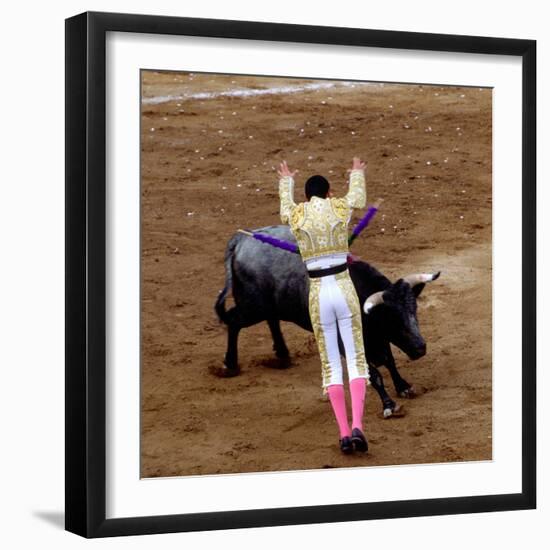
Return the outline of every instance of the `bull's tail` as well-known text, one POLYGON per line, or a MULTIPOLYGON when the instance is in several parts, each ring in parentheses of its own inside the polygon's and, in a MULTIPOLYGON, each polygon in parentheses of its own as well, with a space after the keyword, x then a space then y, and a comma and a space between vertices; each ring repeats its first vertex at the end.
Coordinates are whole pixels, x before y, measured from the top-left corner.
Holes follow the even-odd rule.
POLYGON ((219 320, 227 324, 228 320, 227 312, 225 308, 225 302, 228 294, 232 287, 232 264, 236 246, 240 239, 240 235, 235 235, 230 240, 226 249, 224 258, 225 274, 225 286, 220 292, 216 300, 214 307, 219 320))

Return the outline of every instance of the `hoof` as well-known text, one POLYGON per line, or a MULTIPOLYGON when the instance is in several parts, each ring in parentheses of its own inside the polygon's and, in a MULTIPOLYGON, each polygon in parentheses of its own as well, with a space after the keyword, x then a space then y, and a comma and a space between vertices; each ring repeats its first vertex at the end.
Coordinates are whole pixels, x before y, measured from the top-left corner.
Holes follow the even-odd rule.
POLYGON ((274 349, 275 356, 280 360, 282 361, 286 360, 290 360, 290 354, 288 350, 278 351, 274 349))
POLYGON ((240 372, 240 368, 232 369, 223 364, 223 367, 215 367, 213 366, 209 368, 211 374, 221 378, 228 378, 237 376, 240 372))
POLYGON ((400 392, 399 391, 399 396, 403 398, 412 399, 418 397, 419 394, 414 386, 410 386, 410 387, 400 392))
POLYGON ((282 357, 278 358, 279 363, 279 367, 278 368, 282 369, 286 369, 291 367, 292 363, 291 362, 290 356, 284 356, 286 357, 282 357))
POLYGON ((398 404, 394 404, 396 405, 392 408, 385 408, 383 411, 383 417, 384 419, 393 418, 397 418, 405 416, 405 412, 404 407, 398 404))

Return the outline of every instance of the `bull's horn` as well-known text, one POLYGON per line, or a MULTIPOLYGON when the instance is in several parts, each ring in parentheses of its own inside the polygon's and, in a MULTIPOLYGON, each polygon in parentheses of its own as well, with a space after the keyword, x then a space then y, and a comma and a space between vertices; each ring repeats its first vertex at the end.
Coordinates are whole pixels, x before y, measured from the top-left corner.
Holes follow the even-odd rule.
POLYGON ((378 292, 374 293, 368 297, 365 301, 363 307, 363 311, 367 314, 375 306, 383 303, 383 290, 378 292))
POLYGON ((429 273, 425 273, 413 274, 404 277, 404 281, 410 284, 411 288, 415 286, 422 283, 427 283, 436 280, 440 276, 441 272, 439 271, 433 274, 429 273))

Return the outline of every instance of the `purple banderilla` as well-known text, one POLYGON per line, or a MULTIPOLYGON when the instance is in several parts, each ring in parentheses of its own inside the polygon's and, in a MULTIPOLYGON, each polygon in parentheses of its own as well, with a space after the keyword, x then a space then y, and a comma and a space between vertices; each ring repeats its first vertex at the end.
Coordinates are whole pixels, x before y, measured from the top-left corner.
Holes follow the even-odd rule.
POLYGON ((384 199, 380 199, 371 206, 370 206, 365 214, 356 225, 348 239, 348 245, 351 245, 357 237, 368 225, 374 216, 377 212, 383 200, 384 199))
MULTIPOLYGON (((260 241, 293 253, 300 254, 297 244, 281 239, 272 236, 258 231, 254 232, 239 230, 239 231, 260 241)), ((348 245, 351 245, 357 237, 368 225, 378 210, 383 199, 379 199, 375 204, 371 206, 357 224, 348 239, 348 245)))
POLYGON ((299 254, 299 250, 297 244, 281 239, 272 236, 264 233, 258 232, 252 232, 252 236, 256 239, 260 241, 293 253, 299 254))

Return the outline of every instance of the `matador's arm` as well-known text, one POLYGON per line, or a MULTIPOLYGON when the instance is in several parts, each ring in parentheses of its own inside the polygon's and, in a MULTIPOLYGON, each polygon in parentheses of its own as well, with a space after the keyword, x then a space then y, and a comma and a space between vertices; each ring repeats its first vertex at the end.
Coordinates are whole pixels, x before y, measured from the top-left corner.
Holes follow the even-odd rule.
POLYGON ((350 171, 349 182, 349 189, 345 197, 346 202, 350 208, 363 209, 366 205, 366 188, 364 168, 354 168, 350 171))
POLYGON ((293 210, 296 206, 293 196, 294 194, 294 179, 290 176, 282 176, 279 181, 280 212, 282 223, 289 223, 290 217, 293 210))
POLYGON ((296 207, 296 203, 294 201, 294 181, 293 177, 296 171, 292 172, 288 169, 286 161, 280 164, 280 169, 278 173, 280 177, 279 183, 280 213, 281 219, 284 224, 289 223, 290 217, 294 208, 296 207))

